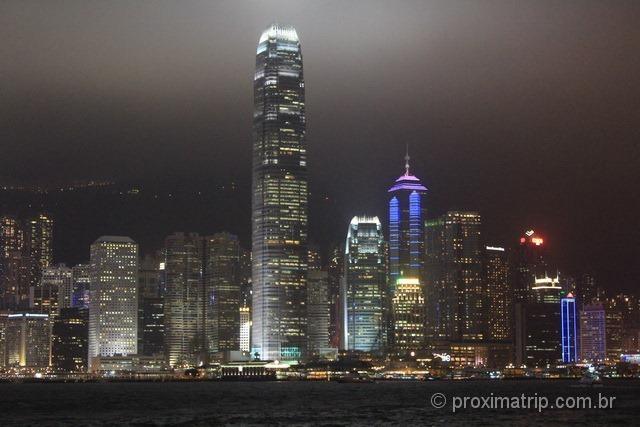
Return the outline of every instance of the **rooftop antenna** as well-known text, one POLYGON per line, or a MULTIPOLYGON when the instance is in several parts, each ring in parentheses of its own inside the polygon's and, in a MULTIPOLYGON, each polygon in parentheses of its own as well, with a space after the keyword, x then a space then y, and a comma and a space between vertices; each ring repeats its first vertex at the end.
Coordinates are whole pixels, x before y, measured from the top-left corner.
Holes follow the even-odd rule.
POLYGON ((409 153, 409 145, 407 142, 406 146, 405 165, 405 174, 407 177, 410 173, 409 172, 410 167, 409 162, 410 158, 409 153))

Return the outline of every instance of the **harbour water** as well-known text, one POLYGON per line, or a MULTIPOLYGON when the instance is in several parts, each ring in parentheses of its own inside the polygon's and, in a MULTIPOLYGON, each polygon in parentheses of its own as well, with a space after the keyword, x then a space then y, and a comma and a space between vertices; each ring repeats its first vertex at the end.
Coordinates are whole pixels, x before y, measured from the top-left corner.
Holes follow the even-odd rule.
POLYGON ((608 381, 601 387, 580 387, 576 381, 560 380, 502 381, 483 381, 383 382, 367 384, 342 384, 331 382, 170 382, 81 383, 71 384, 48 383, 0 384, 0 426, 89 425, 93 426, 112 425, 146 426, 151 425, 443 425, 568 425, 634 425, 640 417, 640 381, 626 380, 608 381), (515 397, 547 397, 552 405, 557 397, 590 397, 596 405, 600 396, 615 397, 612 409, 509 409, 471 408, 452 410, 453 398, 505 396, 515 397), (442 409, 432 407, 431 399, 434 393, 442 393, 447 401, 442 409))

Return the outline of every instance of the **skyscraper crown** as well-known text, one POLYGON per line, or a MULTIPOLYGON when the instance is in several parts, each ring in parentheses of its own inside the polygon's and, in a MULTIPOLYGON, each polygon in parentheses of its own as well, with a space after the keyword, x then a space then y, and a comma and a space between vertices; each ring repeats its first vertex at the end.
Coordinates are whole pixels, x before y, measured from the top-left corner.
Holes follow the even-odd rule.
POLYGON ((273 23, 263 32, 259 40, 259 44, 271 38, 279 39, 287 41, 295 42, 299 41, 297 33, 294 27, 290 25, 285 25, 273 23))

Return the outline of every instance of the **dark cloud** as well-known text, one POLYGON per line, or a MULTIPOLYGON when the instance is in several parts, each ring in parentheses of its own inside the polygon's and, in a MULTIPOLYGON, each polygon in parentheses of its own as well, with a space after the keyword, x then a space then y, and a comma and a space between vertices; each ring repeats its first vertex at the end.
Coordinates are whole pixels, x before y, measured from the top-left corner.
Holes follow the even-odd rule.
POLYGON ((636 1, 613 2, 407 1, 142 1, 120 2, 82 1, 4 1, 0 7, 0 142, 2 149, 2 176, 41 181, 100 176, 121 181, 154 182, 235 181, 246 190, 250 184, 252 81, 256 41, 262 29, 274 20, 295 24, 302 40, 307 90, 310 167, 314 197, 330 196, 331 201, 313 206, 337 216, 331 225, 312 212, 313 226, 331 228, 331 239, 341 236, 348 216, 366 211, 384 215, 385 189, 402 170, 403 147, 410 142, 414 171, 427 182, 431 212, 438 213, 450 207, 479 209, 484 215, 487 236, 499 243, 508 243, 525 227, 543 228, 560 262, 574 269, 596 269, 604 280, 632 286, 640 275, 638 216, 640 92, 640 7, 636 1))

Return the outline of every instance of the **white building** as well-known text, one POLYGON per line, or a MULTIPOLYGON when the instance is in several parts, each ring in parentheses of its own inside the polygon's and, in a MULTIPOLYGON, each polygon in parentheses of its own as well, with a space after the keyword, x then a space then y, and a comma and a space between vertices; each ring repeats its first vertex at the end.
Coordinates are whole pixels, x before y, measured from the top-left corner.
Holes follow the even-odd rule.
POLYGON ((127 237, 115 236, 102 236, 91 245, 90 266, 89 346, 89 365, 90 371, 94 369, 93 360, 96 356, 109 356, 120 355, 125 356, 137 353, 138 307, 137 287, 138 275, 138 246, 133 240, 127 237))

